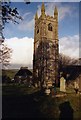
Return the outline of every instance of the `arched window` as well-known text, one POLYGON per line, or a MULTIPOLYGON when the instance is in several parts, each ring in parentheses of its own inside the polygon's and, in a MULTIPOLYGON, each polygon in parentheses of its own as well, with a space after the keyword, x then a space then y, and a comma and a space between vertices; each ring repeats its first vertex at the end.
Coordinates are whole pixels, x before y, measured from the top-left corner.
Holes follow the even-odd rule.
POLYGON ((39 28, 37 31, 37 35, 39 32, 39 28))
POLYGON ((52 24, 50 22, 48 25, 48 30, 51 31, 52 31, 52 24))

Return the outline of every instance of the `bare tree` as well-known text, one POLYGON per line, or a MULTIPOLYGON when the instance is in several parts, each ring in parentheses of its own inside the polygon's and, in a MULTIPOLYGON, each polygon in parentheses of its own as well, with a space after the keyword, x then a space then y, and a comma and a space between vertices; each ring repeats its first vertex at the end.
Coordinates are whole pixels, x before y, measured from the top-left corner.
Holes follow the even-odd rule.
MULTIPOLYGON (((8 46, 4 44, 4 40, 5 38, 3 34, 3 30, 6 24, 7 22, 8 24, 11 20, 14 24, 19 24, 19 20, 23 20, 23 19, 20 15, 17 9, 18 8, 13 8, 12 9, 10 0, 0 0, 0 64, 2 64, 2 68, 4 68, 9 65, 10 60, 12 51, 12 49, 8 47, 8 46)), ((23 1, 27 4, 28 4, 31 2, 28 0, 23 1)))
POLYGON ((78 59, 72 58, 63 54, 60 53, 59 56, 59 65, 60 67, 68 65, 76 65, 78 61, 78 59))
POLYGON ((11 57, 12 49, 7 46, 6 44, 2 43, 0 51, 1 56, 0 54, 0 62, 2 65, 2 69, 3 69, 9 65, 11 57))
POLYGON ((0 1, 0 64, 2 65, 2 69, 3 69, 9 65, 12 51, 11 47, 10 49, 6 44, 5 46, 4 39, 5 39, 3 34, 3 30, 5 26, 5 24, 9 22, 10 21, 11 21, 15 24, 16 22, 18 25, 19 22, 18 21, 19 19, 22 20, 22 17, 20 16, 18 11, 17 8, 11 8, 9 0, 8 1, 6 0, 8 2, 6 2, 3 0, 4 1, 0 1))

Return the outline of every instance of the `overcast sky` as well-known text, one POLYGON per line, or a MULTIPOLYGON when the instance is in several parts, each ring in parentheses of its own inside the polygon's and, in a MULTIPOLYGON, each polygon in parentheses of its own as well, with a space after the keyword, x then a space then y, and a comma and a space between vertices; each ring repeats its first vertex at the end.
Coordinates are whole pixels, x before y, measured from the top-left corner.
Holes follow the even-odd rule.
MULTIPOLYGON (((33 55, 33 51, 34 33, 34 16, 37 10, 38 16, 40 16, 41 12, 40 13, 41 7, 42 2, 31 2, 30 4, 26 5, 25 3, 21 2, 14 2, 10 5, 13 7, 17 7, 19 12, 23 18, 23 21, 20 21, 20 24, 16 25, 18 24, 14 25, 11 21, 8 25, 7 23, 4 30, 4 35, 6 39, 5 38, 5 42, 13 51, 11 61, 11 68, 18 68, 22 66, 27 66, 30 68, 32 68, 33 55)), ((77 2, 68 2, 70 3, 64 2, 57 2, 59 3, 51 2, 45 2, 46 15, 47 14, 53 16, 54 12, 54 9, 55 5, 57 6, 59 15, 59 26, 58 30, 59 36, 59 52, 69 56, 71 57, 78 58, 79 56, 79 3, 77 2)))

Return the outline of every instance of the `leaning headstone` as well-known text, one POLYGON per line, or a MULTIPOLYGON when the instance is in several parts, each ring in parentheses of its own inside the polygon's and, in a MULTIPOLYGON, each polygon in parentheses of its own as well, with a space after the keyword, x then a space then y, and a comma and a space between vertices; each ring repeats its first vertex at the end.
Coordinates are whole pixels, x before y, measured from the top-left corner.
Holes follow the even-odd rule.
POLYGON ((60 80, 60 91, 65 92, 66 92, 66 81, 64 77, 61 77, 60 80))

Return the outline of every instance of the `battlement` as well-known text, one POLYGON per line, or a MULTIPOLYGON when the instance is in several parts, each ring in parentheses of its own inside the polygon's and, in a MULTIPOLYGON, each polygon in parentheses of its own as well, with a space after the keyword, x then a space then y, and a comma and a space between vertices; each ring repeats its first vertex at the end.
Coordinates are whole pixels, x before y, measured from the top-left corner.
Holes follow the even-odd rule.
POLYGON ((45 14, 45 9, 44 2, 41 7, 41 14, 39 18, 38 19, 38 15, 36 11, 35 19, 35 23, 39 21, 41 20, 39 19, 45 19, 58 21, 58 11, 56 6, 55 5, 54 16, 50 16, 45 14))

